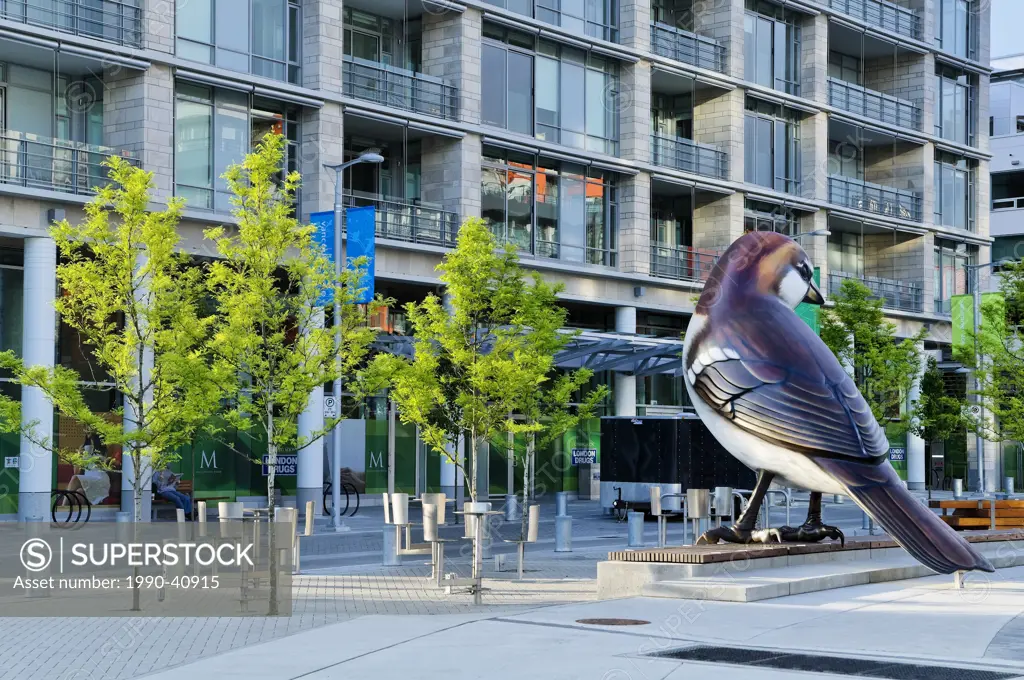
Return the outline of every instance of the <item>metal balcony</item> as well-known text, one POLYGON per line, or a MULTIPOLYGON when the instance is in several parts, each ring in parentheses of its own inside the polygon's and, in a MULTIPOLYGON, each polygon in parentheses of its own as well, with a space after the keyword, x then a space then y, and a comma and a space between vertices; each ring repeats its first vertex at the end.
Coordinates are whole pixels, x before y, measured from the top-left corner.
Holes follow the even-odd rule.
POLYGON ((702 68, 725 73, 727 66, 725 48, 715 40, 661 23, 651 23, 651 50, 654 54, 702 68))
POLYGON ((651 146, 652 162, 657 165, 720 179, 726 179, 728 171, 728 163, 727 154, 711 146, 702 145, 685 138, 654 133, 651 137, 651 146))
POLYGON ((922 110, 914 103, 834 78, 829 78, 828 84, 829 104, 848 112, 886 123, 916 130, 922 130, 922 110))
POLYGON ((883 300, 883 304, 885 308, 903 311, 921 313, 923 309, 924 290, 921 282, 910 282, 871 276, 859 276, 841 271, 839 272, 830 272, 828 278, 828 289, 830 295, 834 295, 840 288, 844 280, 856 280, 868 287, 871 291, 871 298, 883 300))
POLYGON ((922 21, 917 12, 883 0, 817 0, 822 4, 826 5, 837 11, 860 20, 869 25, 896 33, 900 35, 915 39, 922 39, 922 21))
POLYGON ((107 184, 108 169, 101 163, 111 155, 126 157, 133 164, 138 165, 138 161, 113 148, 55 139, 9 130, 0 132, 0 183, 9 184, 38 189, 44 189, 74 194, 94 194, 95 187, 107 184))
POLYGON ((923 220, 921 195, 913 192, 875 184, 841 176, 829 176, 829 202, 844 207, 890 217, 919 222, 923 220))
POLYGON ((650 269, 651 276, 678 280, 698 282, 706 281, 719 258, 719 254, 711 251, 699 250, 685 246, 668 246, 652 242, 650 269))
POLYGON ((450 120, 458 120, 458 89, 434 77, 374 62, 346 56, 343 65, 343 91, 345 95, 377 104, 450 120))
POLYGON ((31 2, 27 0, 6 0, 0 4, 0 18, 53 29, 59 31, 138 48, 142 48, 142 9, 134 4, 109 0, 48 0, 31 2))
POLYGON ((414 201, 361 192, 345 193, 344 200, 346 206, 374 206, 376 210, 376 237, 410 242, 430 244, 445 247, 454 247, 459 223, 457 214, 443 209, 438 206, 427 205, 414 201))

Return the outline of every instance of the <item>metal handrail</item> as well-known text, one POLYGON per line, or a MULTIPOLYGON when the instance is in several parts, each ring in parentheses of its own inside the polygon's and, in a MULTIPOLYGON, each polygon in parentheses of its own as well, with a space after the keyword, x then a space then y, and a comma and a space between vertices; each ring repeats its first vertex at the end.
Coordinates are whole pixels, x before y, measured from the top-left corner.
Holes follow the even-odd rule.
POLYGON ((831 295, 840 288, 843 280, 850 279, 859 281, 871 290, 871 298, 883 300, 883 306, 890 309, 921 313, 923 309, 924 288, 921 283, 867 276, 859 276, 841 271, 829 272, 829 291, 831 295))
POLYGON ((652 241, 651 246, 650 274, 655 277, 698 282, 707 280, 721 255, 703 252, 686 246, 664 246, 652 241))
POLYGON ((60 140, 9 130, 0 132, 0 183, 14 184, 26 187, 46 189, 74 194, 94 194, 96 187, 107 183, 108 171, 102 162, 111 156, 121 156, 134 165, 139 165, 138 160, 114 148, 64 140, 60 140))
POLYGON ((778 494, 782 495, 786 503, 786 526, 791 526, 791 512, 792 496, 791 491, 788 489, 768 489, 765 494, 762 505, 763 524, 762 529, 770 529, 770 513, 771 499, 773 494, 778 494))
POLYGON ((918 193, 876 184, 856 179, 835 175, 828 177, 829 202, 849 208, 891 217, 919 222, 923 220, 923 197, 918 193))
POLYGON ((828 80, 829 104, 845 111, 883 122, 920 131, 923 126, 922 109, 914 103, 852 83, 831 77, 828 80))
POLYGON ((458 88, 435 77, 345 55, 343 63, 343 91, 345 95, 387 106, 450 120, 458 120, 458 88))
POLYGON ((725 180, 728 170, 728 158, 726 153, 712 146, 701 144, 686 138, 655 133, 651 134, 651 146, 652 162, 657 165, 725 180))
POLYGON ((376 210, 376 233, 377 237, 419 243, 425 243, 454 248, 457 236, 459 222, 457 214, 440 207, 409 200, 362 192, 346 192, 343 198, 346 206, 374 206, 376 210))
POLYGON ((922 39, 922 22, 921 17, 917 12, 883 0, 818 0, 819 2, 847 15, 857 18, 865 23, 915 39, 922 39))
POLYGON ((661 23, 651 22, 651 51, 655 54, 698 67, 725 73, 727 68, 726 53, 725 47, 716 40, 661 23))
POLYGON ((133 4, 111 0, 88 0, 88 4, 80 0, 49 0, 44 4, 34 3, 27 0, 5 0, 0 6, 0 18, 45 27, 72 34, 85 36, 132 47, 142 47, 142 8, 133 4))

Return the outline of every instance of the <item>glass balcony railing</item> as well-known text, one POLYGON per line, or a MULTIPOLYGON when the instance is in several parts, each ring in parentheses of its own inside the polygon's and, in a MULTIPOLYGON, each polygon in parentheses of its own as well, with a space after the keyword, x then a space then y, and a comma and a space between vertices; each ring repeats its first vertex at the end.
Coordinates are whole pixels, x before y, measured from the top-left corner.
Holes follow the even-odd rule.
POLYGON ((841 176, 829 176, 829 202, 840 206, 904 220, 922 221, 922 196, 916 193, 841 176))
POLYGON ((829 78, 828 84, 829 104, 848 112, 886 123, 916 130, 922 130, 922 110, 914 103, 834 78, 829 78))
POLYGON ((867 286, 872 292, 871 298, 884 300, 883 307, 891 309, 921 313, 923 309, 924 290, 921 282, 910 282, 871 276, 861 276, 845 272, 829 272, 828 281, 829 294, 833 294, 839 290, 844 280, 856 280, 867 286))
POLYGON ((377 237, 403 241, 436 245, 444 247, 454 247, 459 223, 457 214, 432 205, 424 204, 414 201, 361 192, 345 193, 344 199, 347 206, 374 206, 376 210, 376 233, 377 237))
POLYGON ((95 187, 107 184, 108 169, 101 164, 109 156, 116 155, 128 158, 134 165, 138 162, 122 152, 112 148, 49 138, 21 132, 7 130, 0 132, 0 182, 32 188, 50 190, 74 194, 93 194, 95 187))
POLYGON ((695 66, 724 73, 727 67, 725 48, 715 40, 661 23, 652 23, 651 28, 651 51, 655 54, 695 66))
POLYGON ((914 39, 922 39, 922 21, 920 15, 914 11, 884 0, 818 0, 819 2, 847 15, 859 19, 865 23, 886 30, 914 39))
POLYGON ((686 246, 672 246, 662 245, 656 242, 651 242, 651 275, 656 277, 698 282, 707 280, 720 256, 719 252, 691 248, 686 246))
POLYGON ((726 178, 728 170, 727 154, 713 147, 699 144, 689 139, 654 133, 651 137, 651 148, 652 160, 654 164, 701 175, 722 179, 726 178))
POLYGON ((142 47, 142 8, 134 4, 109 0, 4 0, 0 5, 0 18, 24 23, 138 48, 142 47))
POLYGON ((434 77, 374 62, 346 56, 343 65, 343 91, 345 95, 387 106, 450 120, 458 120, 458 89, 434 77))

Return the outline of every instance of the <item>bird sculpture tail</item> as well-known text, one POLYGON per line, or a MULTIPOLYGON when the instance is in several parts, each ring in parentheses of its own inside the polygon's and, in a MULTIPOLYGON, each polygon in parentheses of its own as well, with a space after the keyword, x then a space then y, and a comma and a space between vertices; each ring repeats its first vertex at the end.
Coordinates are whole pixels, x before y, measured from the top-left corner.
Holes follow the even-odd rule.
POLYGON ((849 494, 860 507, 889 533, 891 537, 921 563, 939 573, 947 574, 962 570, 995 571, 990 562, 973 548, 967 541, 909 493, 903 486, 891 465, 886 461, 879 465, 834 459, 818 460, 821 466, 845 486, 849 494))

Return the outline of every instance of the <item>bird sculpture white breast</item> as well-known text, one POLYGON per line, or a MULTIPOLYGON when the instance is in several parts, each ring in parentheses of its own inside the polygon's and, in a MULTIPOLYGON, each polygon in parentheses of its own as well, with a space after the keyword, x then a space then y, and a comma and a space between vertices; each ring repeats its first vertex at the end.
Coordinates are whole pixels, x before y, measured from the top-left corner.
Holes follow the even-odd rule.
POLYGON ((906 490, 887 458, 889 442, 857 387, 829 349, 793 310, 803 301, 821 305, 823 298, 813 280, 811 264, 802 248, 789 237, 771 232, 750 232, 734 242, 714 267, 688 326, 684 348, 684 382, 696 412, 723 446, 741 461, 758 472, 758 482, 745 512, 734 526, 708 530, 698 542, 807 541, 844 540, 842 532, 821 522, 821 492, 848 495, 921 563, 940 573, 974 569, 993 571, 992 564, 906 490), (772 480, 812 491, 807 521, 799 527, 784 527, 772 532, 754 530, 756 515, 772 480))

